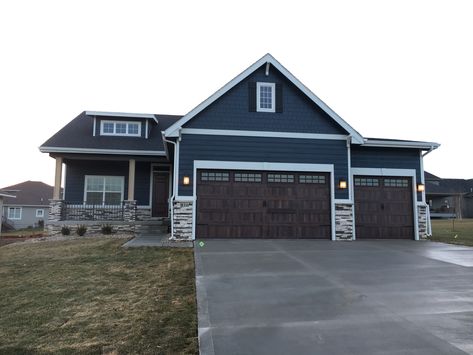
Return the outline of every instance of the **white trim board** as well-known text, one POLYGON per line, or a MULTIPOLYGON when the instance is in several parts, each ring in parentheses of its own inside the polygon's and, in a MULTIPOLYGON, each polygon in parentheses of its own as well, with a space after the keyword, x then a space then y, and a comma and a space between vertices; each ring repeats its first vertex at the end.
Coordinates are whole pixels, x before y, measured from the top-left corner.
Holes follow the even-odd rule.
POLYGON ((97 111, 85 111, 86 116, 99 116, 110 117, 141 118, 150 118, 154 119, 157 124, 157 120, 154 114, 133 113, 117 112, 97 111))
POLYGON ((292 132, 259 131, 241 130, 229 130, 209 129, 181 128, 181 134, 204 135, 232 136, 262 137, 288 138, 309 139, 332 140, 346 140, 349 136, 346 135, 330 134, 304 133, 292 132))
MULTIPOLYGON (((416 188, 417 184, 416 179, 416 169, 401 169, 379 168, 352 168, 351 171, 352 182, 355 175, 376 176, 388 176, 410 177, 412 180, 412 205, 414 221, 414 238, 417 242, 419 239, 418 221, 417 204, 417 193, 416 188)), ((356 222, 355 213, 353 213, 353 221, 354 240, 355 238, 356 222)))
POLYGON ((186 123, 206 108, 255 71, 266 63, 270 63, 272 65, 278 70, 311 100, 331 117, 336 122, 351 135, 354 143, 363 144, 364 140, 362 136, 336 113, 284 67, 270 54, 268 53, 229 82, 200 104, 172 125, 165 130, 165 137, 179 137, 179 129, 186 123))
POLYGON ((331 214, 331 239, 332 241, 336 240, 335 225, 335 195, 334 172, 334 164, 309 164, 287 163, 252 162, 225 161, 216 161, 194 160, 193 177, 193 196, 177 196, 176 201, 194 201, 192 206, 193 210, 192 219, 192 239, 195 240, 196 222, 196 204, 197 198, 196 194, 197 190, 197 169, 215 169, 238 170, 252 170, 275 171, 288 171, 311 172, 326 172, 330 173, 330 192, 331 214))
POLYGON ((41 146, 39 148, 40 152, 45 153, 73 153, 96 154, 124 155, 143 155, 150 156, 148 155, 159 156, 166 156, 166 152, 164 151, 135 150, 108 149, 82 148, 56 147, 41 146))
POLYGON ((439 143, 431 142, 406 141, 399 140, 389 141, 391 140, 371 139, 365 139, 365 143, 361 145, 368 147, 381 147, 404 148, 411 148, 428 150, 433 149, 437 149, 440 145, 439 143))

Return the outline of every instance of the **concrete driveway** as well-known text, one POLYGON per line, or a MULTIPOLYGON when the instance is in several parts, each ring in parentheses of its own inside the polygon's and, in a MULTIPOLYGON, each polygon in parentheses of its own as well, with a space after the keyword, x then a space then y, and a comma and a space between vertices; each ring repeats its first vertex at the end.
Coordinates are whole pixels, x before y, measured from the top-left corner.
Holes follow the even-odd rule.
POLYGON ((205 246, 195 246, 200 349, 202 354, 399 354, 473 354, 473 249, 431 242, 399 241, 370 241, 340 242, 301 240, 205 240, 205 246))

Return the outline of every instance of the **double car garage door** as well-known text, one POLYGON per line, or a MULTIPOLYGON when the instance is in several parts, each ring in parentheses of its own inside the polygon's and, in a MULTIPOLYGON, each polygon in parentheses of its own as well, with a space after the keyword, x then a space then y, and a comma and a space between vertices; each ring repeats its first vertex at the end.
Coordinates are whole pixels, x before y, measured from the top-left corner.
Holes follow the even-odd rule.
MULTIPOLYGON (((331 216, 330 175, 325 173, 248 171, 212 170, 197 170, 197 205, 196 238, 304 238, 331 239, 331 216)), ((409 178, 355 177, 355 200, 356 234, 357 238, 406 238, 413 239, 412 197, 409 178)))

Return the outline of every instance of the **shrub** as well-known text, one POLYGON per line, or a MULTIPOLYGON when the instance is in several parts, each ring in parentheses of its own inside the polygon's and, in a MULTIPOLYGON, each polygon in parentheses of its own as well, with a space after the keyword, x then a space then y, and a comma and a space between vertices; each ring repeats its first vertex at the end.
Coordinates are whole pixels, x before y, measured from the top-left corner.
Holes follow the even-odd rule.
POLYGON ((102 234, 107 235, 112 234, 113 230, 112 226, 108 224, 104 225, 102 225, 101 230, 102 234))
POLYGON ((81 236, 85 235, 86 231, 87 231, 87 227, 84 225, 80 225, 78 226, 76 231, 77 235, 81 236))
POLYGON ((44 228, 44 220, 39 220, 38 223, 38 227, 43 228, 44 228))
POLYGON ((65 236, 70 235, 70 228, 67 226, 63 226, 61 229, 61 234, 65 236))

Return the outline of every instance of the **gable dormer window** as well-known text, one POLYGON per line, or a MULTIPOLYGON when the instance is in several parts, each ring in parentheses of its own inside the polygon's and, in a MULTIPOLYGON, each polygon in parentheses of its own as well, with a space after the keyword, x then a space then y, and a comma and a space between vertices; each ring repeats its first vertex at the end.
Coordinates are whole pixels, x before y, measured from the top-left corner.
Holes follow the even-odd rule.
POLYGON ((114 121, 107 121, 103 120, 105 121, 101 121, 101 129, 100 134, 106 136, 124 136, 141 137, 141 122, 136 122, 114 121))
POLYGON ((256 107, 258 112, 275 112, 275 83, 257 82, 256 99, 256 107))

